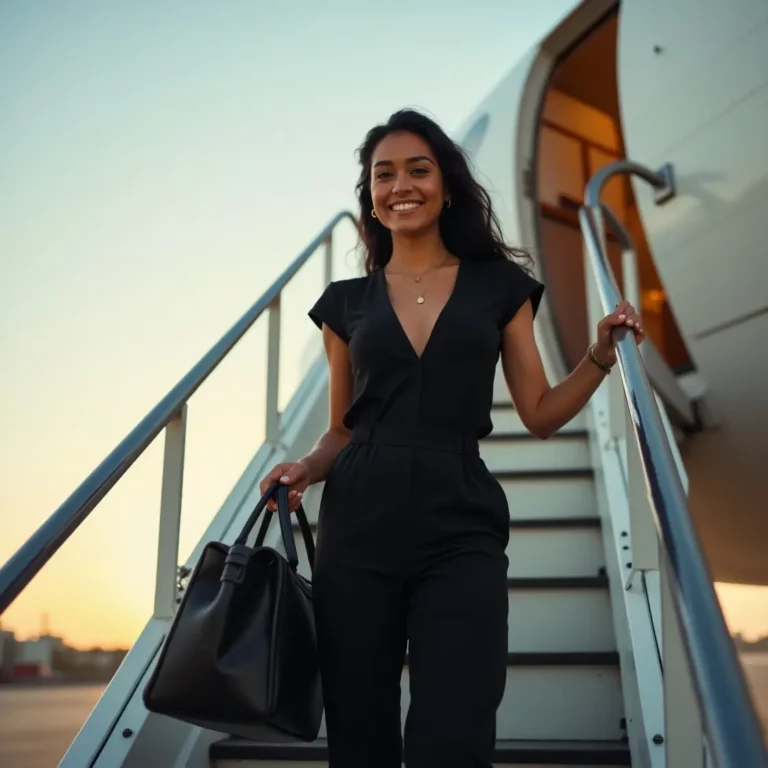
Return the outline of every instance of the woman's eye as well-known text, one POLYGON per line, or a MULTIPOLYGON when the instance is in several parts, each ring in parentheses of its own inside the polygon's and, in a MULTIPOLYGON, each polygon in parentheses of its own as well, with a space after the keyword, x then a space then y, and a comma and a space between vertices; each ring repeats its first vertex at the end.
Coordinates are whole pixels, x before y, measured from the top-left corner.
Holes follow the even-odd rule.
POLYGON ((426 175, 429 171, 425 168, 414 168, 412 172, 413 173, 419 175, 426 175))
POLYGON ((383 171, 379 173, 376 176, 377 179, 382 180, 387 177, 391 175, 391 173, 389 172, 383 171))

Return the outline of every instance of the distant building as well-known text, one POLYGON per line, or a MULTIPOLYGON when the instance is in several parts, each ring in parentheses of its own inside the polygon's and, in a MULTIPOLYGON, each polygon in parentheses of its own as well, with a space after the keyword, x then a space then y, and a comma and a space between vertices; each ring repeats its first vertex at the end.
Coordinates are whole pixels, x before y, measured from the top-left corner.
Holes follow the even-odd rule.
POLYGON ((17 644, 17 652, 14 664, 14 677, 27 679, 32 678, 47 678, 52 676, 55 666, 54 662, 57 655, 64 652, 66 647, 63 640, 58 637, 48 635, 17 644))
POLYGON ((0 683, 19 681, 35 681, 46 682, 61 681, 106 682, 113 676, 125 657, 127 651, 122 649, 106 650, 97 647, 87 650, 79 650, 66 645, 63 639, 45 632, 38 638, 18 642, 13 632, 0 629, 0 683))
POLYGON ((13 678, 14 667, 18 646, 14 632, 7 630, 0 629, 0 682, 13 678))

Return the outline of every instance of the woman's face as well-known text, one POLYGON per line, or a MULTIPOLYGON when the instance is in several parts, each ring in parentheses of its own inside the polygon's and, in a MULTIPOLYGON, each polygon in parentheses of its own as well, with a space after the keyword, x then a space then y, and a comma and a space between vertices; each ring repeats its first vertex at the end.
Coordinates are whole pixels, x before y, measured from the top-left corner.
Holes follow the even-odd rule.
POLYGON ((416 134, 402 131, 389 134, 379 142, 373 153, 371 175, 371 192, 375 214, 382 224, 396 234, 415 235, 436 225, 447 198, 440 169, 428 143, 416 134))

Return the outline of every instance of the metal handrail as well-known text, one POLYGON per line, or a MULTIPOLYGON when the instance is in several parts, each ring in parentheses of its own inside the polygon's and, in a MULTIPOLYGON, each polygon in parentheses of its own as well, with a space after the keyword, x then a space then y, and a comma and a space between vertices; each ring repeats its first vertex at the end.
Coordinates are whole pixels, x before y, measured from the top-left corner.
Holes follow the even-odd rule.
MULTIPOLYGON (((637 444, 655 525, 671 569, 671 592, 701 709, 717 765, 721 768, 766 768, 766 753, 760 726, 749 695, 747 685, 724 619, 691 517, 686 496, 663 425, 662 419, 632 332, 622 329, 615 332, 618 363, 630 419, 637 444)), ((637 175, 656 189, 656 202, 663 203, 675 194, 671 165, 656 173, 631 161, 618 161, 602 168, 587 184, 584 206, 580 208, 579 217, 603 309, 607 314, 619 304, 620 296, 603 241, 601 194, 608 179, 620 174, 637 175)))
POLYGON ((148 447, 154 439, 180 412, 191 397, 262 314, 278 299, 284 287, 321 245, 328 241, 337 225, 346 217, 358 227, 356 218, 349 211, 342 211, 332 218, 319 234, 285 270, 256 302, 160 401, 75 490, 0 569, 0 616, 148 447))
MULTIPOLYGON (((661 356, 650 338, 646 338, 642 354, 650 382, 662 398, 668 413, 687 430, 693 430, 698 424, 689 398, 677 381, 674 373, 661 356)), ((616 236, 622 249, 622 259, 624 298, 636 307, 640 308, 640 297, 636 247, 632 236, 607 203, 601 201, 600 208, 608 227, 616 236)))

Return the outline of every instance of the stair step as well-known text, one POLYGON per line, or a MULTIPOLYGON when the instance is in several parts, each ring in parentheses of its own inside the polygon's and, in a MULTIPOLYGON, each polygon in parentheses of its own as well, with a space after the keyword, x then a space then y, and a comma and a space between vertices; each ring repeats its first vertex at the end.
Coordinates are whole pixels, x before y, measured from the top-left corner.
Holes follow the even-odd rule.
POLYGON ((541 440, 535 437, 527 431, 523 432, 515 430, 495 430, 481 441, 481 445, 486 443, 501 442, 517 442, 540 443, 546 445, 557 441, 586 440, 588 436, 587 430, 583 429, 572 429, 565 431, 560 431, 547 441, 541 440))
POLYGON ((571 470, 575 469, 586 470, 593 468, 589 448, 589 443, 585 432, 560 433, 546 441, 538 439, 526 434, 509 433, 493 434, 480 442, 480 456, 491 471, 526 470, 571 470))
MULTIPOLYGON (((555 651, 531 651, 527 652, 507 652, 507 667, 538 666, 613 666, 619 664, 619 656, 617 651, 610 651, 584 652, 579 651, 569 652, 555 651)), ((405 660, 405 666, 409 665, 409 657, 406 653, 405 660)))
MULTIPOLYGON (((623 733, 620 722, 624 714, 617 652, 526 652, 509 654, 504 695, 497 714, 497 736, 501 739, 551 739, 619 740, 623 733)), ((401 677, 401 719, 404 724, 410 701, 409 667, 405 665, 401 677)), ((325 721, 323 720, 320 736, 325 736, 325 721)))
MULTIPOLYGON (((491 418, 493 426, 493 432, 516 432, 530 434, 529 431, 522 422, 518 413, 514 408, 511 402, 499 402, 492 405, 491 418)), ((586 429, 587 423, 586 417, 583 413, 578 415, 570 422, 562 427, 556 434, 561 435, 576 431, 582 431, 586 429)))
POLYGON ((507 653, 507 666, 578 666, 585 665, 589 666, 602 665, 606 666, 619 665, 619 656, 616 651, 602 652, 533 652, 507 653))
POLYGON ((552 526, 546 525, 533 527, 529 525, 511 529, 506 551, 508 562, 507 574, 509 578, 556 577, 593 577, 602 574, 606 565, 600 525, 552 526))
MULTIPOLYGON (((627 766, 631 765, 629 748, 624 743, 617 741, 562 741, 498 740, 493 758, 495 766, 547 766, 551 768, 564 768, 568 766, 577 766, 597 768, 627 766)), ((323 738, 309 744, 263 744, 237 738, 228 738, 211 744, 209 753, 214 768, 241 768, 257 761, 259 768, 276 768, 290 762, 292 768, 319 768, 328 764, 327 742, 323 738)))
MULTIPOLYGON (((550 522, 545 519, 534 521, 516 521, 512 523, 506 554, 508 561, 507 577, 512 579, 527 578, 587 578, 599 576, 605 570, 605 558, 599 521, 596 517, 594 520, 561 520, 550 522)), ((296 544, 300 562, 298 571, 308 577, 310 573, 303 543, 296 523, 294 527, 296 544)), ((313 531, 316 537, 316 525, 312 524, 313 531)))
POLYGON ((493 473, 506 494, 511 519, 554 518, 597 518, 597 505, 592 470, 567 471, 563 470, 534 472, 507 470, 493 473))
POLYGON ((492 474, 500 481, 508 480, 523 481, 534 480, 532 481, 571 480, 588 480, 592 482, 594 478, 594 473, 592 468, 572 468, 547 467, 536 469, 501 469, 493 470, 492 474))
POLYGON ((508 651, 513 652, 576 652, 616 651, 616 642, 607 577, 602 576, 592 577, 536 578, 508 579, 508 651))
POLYGON ((597 516, 577 517, 571 517, 529 518, 512 518, 510 521, 510 527, 514 529, 549 528, 601 528, 601 519, 597 516))
MULTIPOLYGON (((507 496, 511 519, 532 518, 597 517, 597 506, 594 483, 594 475, 591 468, 566 469, 562 468, 541 468, 533 469, 516 467, 512 469, 497 468, 493 473, 507 496)), ((317 519, 323 484, 319 483, 308 488, 303 500, 306 513, 311 521, 317 519)), ((514 466, 507 463, 506 467, 514 466)))
POLYGON ((604 589, 608 587, 608 577, 603 575, 588 577, 521 577, 508 579, 508 589, 524 589, 528 590, 539 589, 555 590, 604 589))
MULTIPOLYGON (((576 528, 599 529, 601 526, 601 520, 598 516, 578 517, 569 517, 554 517, 546 518, 542 517, 524 518, 510 518, 510 529, 549 529, 576 528)), ((317 521, 310 521, 309 526, 315 536, 318 526, 317 521)), ((292 526, 295 532, 299 532, 300 528, 297 520, 293 517, 292 526)))

